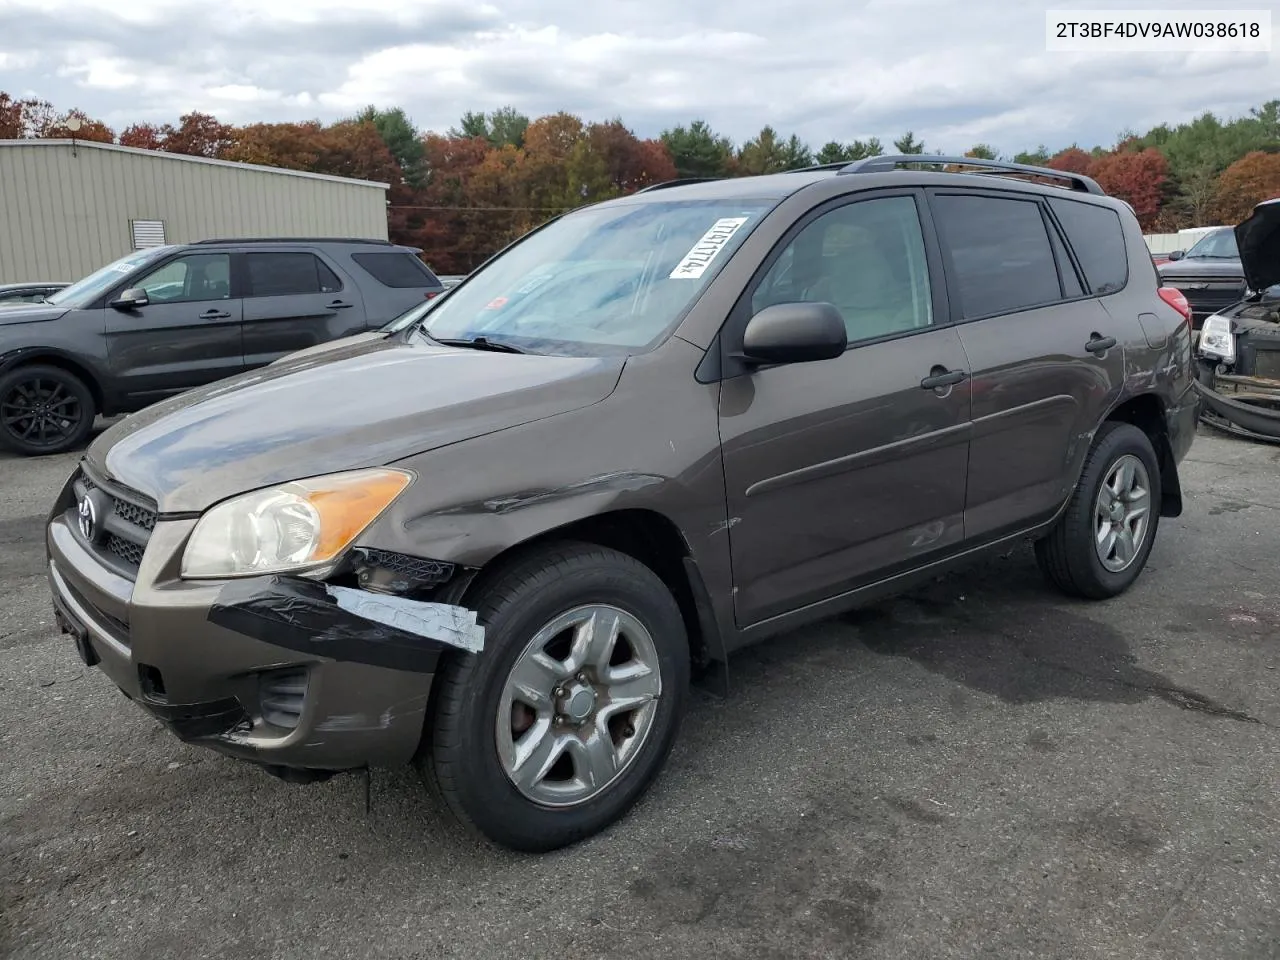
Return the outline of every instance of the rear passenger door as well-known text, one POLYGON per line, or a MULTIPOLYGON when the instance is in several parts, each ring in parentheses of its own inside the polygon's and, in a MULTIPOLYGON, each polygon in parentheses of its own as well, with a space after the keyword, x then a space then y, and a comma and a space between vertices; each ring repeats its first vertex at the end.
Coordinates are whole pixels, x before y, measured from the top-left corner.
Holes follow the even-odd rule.
POLYGON ((1076 469, 1094 429, 1120 391, 1124 380, 1123 336, 1116 323, 1084 285, 1044 201, 1035 195, 936 189, 929 194, 946 266, 952 311, 972 373, 972 426, 964 523, 967 540, 986 541, 1052 517, 1071 491, 1076 469))
POLYGON ((342 279, 331 265, 312 251, 260 251, 239 254, 239 276, 244 295, 244 352, 246 368, 251 369, 265 365, 292 352, 363 331, 366 327, 362 300, 354 285, 342 279))

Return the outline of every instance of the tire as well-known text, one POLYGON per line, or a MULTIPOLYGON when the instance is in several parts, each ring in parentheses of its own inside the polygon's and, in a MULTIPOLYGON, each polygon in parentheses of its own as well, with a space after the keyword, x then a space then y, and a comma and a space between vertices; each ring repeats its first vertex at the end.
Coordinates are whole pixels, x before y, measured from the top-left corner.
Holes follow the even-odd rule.
POLYGON ((460 822, 494 843, 520 851, 543 852, 563 847, 599 832, 623 816, 648 788, 669 755, 688 701, 690 662, 688 640, 681 612, 668 588, 649 568, 626 554, 594 545, 570 543, 537 549, 482 580, 469 602, 486 628, 483 653, 451 658, 438 678, 425 761, 431 783, 460 822), (620 624, 615 654, 633 674, 651 660, 661 684, 656 697, 631 713, 611 713, 624 701, 609 702, 609 691, 633 695, 653 692, 653 672, 632 678, 624 691, 617 665, 583 671, 587 683, 548 679, 564 672, 536 669, 523 689, 546 687, 547 696, 536 711, 507 685, 516 664, 537 665, 527 653, 537 646, 557 669, 572 659, 568 638, 582 633, 555 633, 556 621, 586 617, 594 604, 601 623, 616 615, 620 624), (503 768, 518 756, 513 743, 573 743, 573 737, 597 748, 563 749, 563 758, 548 767, 545 762, 558 751, 537 752, 515 773, 503 768), (614 758, 594 787, 581 765, 601 756, 602 743, 616 744, 607 755, 614 758), (590 717, 582 717, 585 702, 597 695, 590 717), (562 638, 544 642, 541 631, 562 638), (546 767, 546 777, 535 783, 537 771, 546 767), (556 681, 565 689, 561 697, 554 695, 556 681), (603 728, 612 734, 607 742, 598 731, 603 728))
MULTIPOLYGON (((1158 530, 1161 498, 1161 479, 1159 461, 1150 439, 1142 430, 1128 423, 1107 421, 1099 430, 1085 461, 1081 476, 1066 511, 1049 534, 1035 544, 1035 553, 1040 569, 1050 583, 1069 596, 1098 600, 1114 597, 1126 591, 1138 577, 1145 566, 1158 530), (1117 570, 1113 566, 1125 558, 1118 552, 1106 563, 1101 555, 1104 548, 1094 546, 1103 539, 1098 535, 1104 521, 1100 514, 1099 500, 1104 484, 1115 478, 1115 472, 1121 464, 1133 465, 1136 460, 1146 472, 1147 505, 1146 520, 1140 542, 1132 536, 1135 547, 1126 565, 1117 570)), ((1138 500, 1123 502, 1119 513, 1131 512, 1138 500)), ((1119 518, 1115 524, 1126 524, 1132 534, 1132 525, 1119 518)))
POLYGON ((92 392, 80 378, 61 368, 43 365, 20 366, 0 377, 0 445, 24 456, 53 455, 81 447, 91 432, 97 411, 92 392), (31 416, 23 415, 34 408, 31 416))

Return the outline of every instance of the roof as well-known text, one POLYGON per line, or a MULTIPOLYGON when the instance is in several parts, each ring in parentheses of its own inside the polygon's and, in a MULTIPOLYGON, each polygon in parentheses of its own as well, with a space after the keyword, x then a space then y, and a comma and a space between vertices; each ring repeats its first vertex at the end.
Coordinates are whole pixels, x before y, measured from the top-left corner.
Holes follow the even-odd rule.
POLYGON ((978 158, 927 155, 874 156, 857 161, 832 163, 772 174, 742 177, 690 178, 655 184, 630 196, 607 202, 620 205, 627 202, 755 199, 781 200, 815 183, 857 174, 847 182, 866 188, 901 186, 904 182, 902 166, 923 166, 930 168, 907 173, 913 186, 935 186, 962 183, 970 187, 992 185, 992 174, 1002 174, 1003 185, 1038 193, 1062 191, 1076 198, 1086 197, 1106 203, 1114 201, 1091 178, 1065 171, 1001 161, 989 161, 978 158), (1069 184, 1065 187, 1026 180, 1027 175, 1069 184), (943 171, 942 166, 962 166, 963 170, 943 171))
POLYGON ((182 154, 165 152, 94 141, 46 138, 0 140, 0 148, 21 146, 28 147, 69 147, 119 152, 172 161, 202 164, 240 169, 249 172, 265 173, 389 190, 390 183, 357 179, 324 174, 182 154))

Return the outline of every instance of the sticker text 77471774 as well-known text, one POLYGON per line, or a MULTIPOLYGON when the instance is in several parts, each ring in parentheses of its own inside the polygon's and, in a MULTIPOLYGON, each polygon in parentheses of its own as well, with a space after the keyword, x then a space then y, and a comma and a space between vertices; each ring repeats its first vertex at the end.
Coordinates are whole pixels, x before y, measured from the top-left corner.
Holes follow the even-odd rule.
POLYGON ((696 279, 701 277, 716 257, 749 218, 745 217, 720 218, 694 245, 669 275, 669 279, 696 279))

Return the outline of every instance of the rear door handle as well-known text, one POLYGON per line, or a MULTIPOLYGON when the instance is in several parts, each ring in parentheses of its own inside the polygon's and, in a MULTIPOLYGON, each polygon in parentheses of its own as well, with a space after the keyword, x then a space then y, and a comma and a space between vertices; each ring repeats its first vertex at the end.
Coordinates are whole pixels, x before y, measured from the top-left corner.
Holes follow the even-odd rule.
POLYGON ((210 309, 200 315, 200 319, 210 320, 219 319, 225 319, 231 316, 230 312, 220 311, 214 309, 210 309))
POLYGON ((931 370, 931 375, 921 380, 919 385, 923 389, 940 389, 958 384, 967 379, 968 374, 962 370, 949 370, 941 366, 936 366, 931 370))
POLYGON ((353 304, 345 301, 335 300, 328 305, 330 309, 342 309, 351 307, 353 304))
POLYGON ((1116 337, 1103 337, 1095 332, 1086 344, 1085 349, 1089 352, 1096 354, 1101 353, 1117 345, 1116 337))

